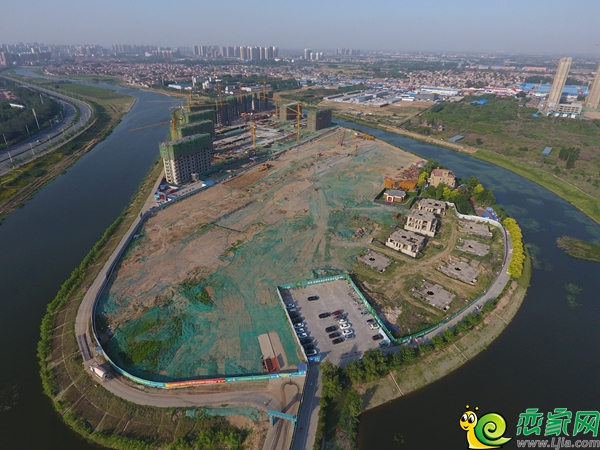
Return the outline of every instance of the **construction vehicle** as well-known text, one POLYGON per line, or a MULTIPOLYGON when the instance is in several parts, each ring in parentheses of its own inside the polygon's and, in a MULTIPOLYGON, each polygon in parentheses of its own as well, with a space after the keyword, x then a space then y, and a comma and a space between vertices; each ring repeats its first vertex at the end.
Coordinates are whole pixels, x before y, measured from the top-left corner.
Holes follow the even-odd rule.
POLYGON ((272 164, 264 163, 259 169, 259 171, 264 171, 269 169, 273 167, 273 165, 272 164))
POLYGON ((109 379, 109 376, 108 372, 96 363, 90 366, 90 370, 102 381, 105 381, 109 379))

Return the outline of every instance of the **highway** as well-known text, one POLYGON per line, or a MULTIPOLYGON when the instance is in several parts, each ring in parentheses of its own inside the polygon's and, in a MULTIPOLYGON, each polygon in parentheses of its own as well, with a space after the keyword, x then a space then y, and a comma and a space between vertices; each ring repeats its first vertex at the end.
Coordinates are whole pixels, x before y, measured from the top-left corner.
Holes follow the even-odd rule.
MULTIPOLYGON (((41 133, 36 134, 21 142, 0 151, 0 175, 9 172, 13 167, 12 162, 19 161, 22 157, 27 156, 28 161, 43 154, 58 148, 62 144, 56 144, 63 136, 63 132, 69 133, 77 130, 82 131, 90 119, 92 114, 92 110, 90 106, 84 102, 65 95, 5 76, 0 77, 40 92, 56 100, 60 101, 63 106, 63 116, 59 123, 53 124, 50 130, 46 129, 41 133), (80 113, 80 116, 76 123, 73 123, 78 109, 80 113)), ((32 132, 36 130, 29 130, 32 132)))

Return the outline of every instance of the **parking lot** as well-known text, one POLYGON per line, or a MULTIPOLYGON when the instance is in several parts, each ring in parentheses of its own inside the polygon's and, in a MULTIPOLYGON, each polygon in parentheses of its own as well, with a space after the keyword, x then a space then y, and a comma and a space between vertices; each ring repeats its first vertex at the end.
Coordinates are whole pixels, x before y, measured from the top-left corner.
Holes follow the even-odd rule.
POLYGON ((320 355, 334 364, 342 367, 348 362, 361 357, 365 351, 374 348, 380 348, 379 344, 383 342, 390 343, 385 334, 378 329, 371 329, 367 321, 373 318, 371 314, 366 312, 364 306, 350 285, 344 280, 339 280, 288 290, 282 290, 281 294, 285 304, 288 305, 288 310, 302 318, 304 332, 318 350, 320 355), (319 318, 319 314, 335 312, 339 310, 350 325, 346 330, 353 330, 354 337, 333 345, 333 338, 328 337, 332 333, 340 333, 340 337, 344 337, 338 318, 331 315, 324 318, 319 318), (384 337, 379 340, 372 340, 373 336, 378 334, 384 337), (308 297, 319 297, 309 302, 308 297), (325 331, 329 327, 335 327, 335 330, 325 331))

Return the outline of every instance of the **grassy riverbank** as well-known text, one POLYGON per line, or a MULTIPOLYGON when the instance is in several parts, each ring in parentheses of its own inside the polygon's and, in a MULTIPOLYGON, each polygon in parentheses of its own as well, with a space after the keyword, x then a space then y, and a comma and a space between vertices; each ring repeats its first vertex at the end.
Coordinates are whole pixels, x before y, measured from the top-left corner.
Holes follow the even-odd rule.
POLYGON ((104 446, 121 449, 191 448, 198 442, 226 442, 231 449, 242 449, 244 444, 254 446, 261 436, 250 433, 254 426, 252 420, 238 417, 235 427, 229 419, 210 416, 210 409, 158 408, 133 404, 114 395, 107 390, 99 388, 96 380, 82 369, 82 360, 74 330, 77 311, 85 293, 140 212, 162 170, 162 165, 157 161, 133 198, 129 207, 107 230, 102 237, 62 286, 53 302, 48 305, 48 312, 42 322, 38 353, 41 377, 45 393, 50 397, 56 410, 70 427, 89 440, 104 446))
MULTIPOLYGON (((51 152, 18 167, 0 177, 0 221, 22 205, 48 183, 61 174, 98 143, 105 139, 119 122, 124 114, 130 109, 134 102, 134 98, 103 89, 70 83, 54 84, 63 87, 57 91, 69 95, 75 94, 84 99, 92 108, 93 113, 90 119, 90 126, 75 138, 67 142, 68 136, 64 137, 65 143, 51 152)), ((40 87, 49 88, 43 83, 37 83, 40 87)), ((31 82, 31 80, 21 77, 24 81, 31 82)))

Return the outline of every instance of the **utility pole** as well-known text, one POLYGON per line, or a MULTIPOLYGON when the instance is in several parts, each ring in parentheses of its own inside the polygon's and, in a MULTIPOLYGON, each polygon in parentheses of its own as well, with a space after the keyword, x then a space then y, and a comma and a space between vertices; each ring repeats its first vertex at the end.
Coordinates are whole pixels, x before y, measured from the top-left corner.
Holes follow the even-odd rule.
POLYGON ((37 127, 38 125, 38 129, 39 131, 40 127, 37 117, 37 116, 34 109, 32 107, 32 110, 34 117, 36 121, 37 127))
POLYGON ((3 132, 3 137, 5 142, 5 146, 8 147, 7 141, 5 136, 3 132))
POLYGON ((29 137, 30 137, 30 134, 27 123, 26 125, 26 129, 29 137))

